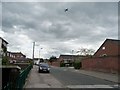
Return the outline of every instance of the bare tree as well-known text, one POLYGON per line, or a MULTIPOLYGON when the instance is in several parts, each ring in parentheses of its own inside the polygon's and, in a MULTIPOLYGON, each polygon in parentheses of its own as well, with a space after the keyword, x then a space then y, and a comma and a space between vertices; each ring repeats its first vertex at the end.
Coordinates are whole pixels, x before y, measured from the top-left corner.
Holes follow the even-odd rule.
POLYGON ((94 49, 81 48, 76 52, 79 53, 81 55, 85 55, 85 56, 89 55, 93 55, 95 51, 94 49))

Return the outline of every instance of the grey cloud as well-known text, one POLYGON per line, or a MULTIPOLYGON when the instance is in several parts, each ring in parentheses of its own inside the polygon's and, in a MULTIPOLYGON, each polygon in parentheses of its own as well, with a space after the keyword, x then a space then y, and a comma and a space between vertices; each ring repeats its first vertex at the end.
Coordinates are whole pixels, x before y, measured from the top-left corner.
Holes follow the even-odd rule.
POLYGON ((0 31, 2 28, 1 29, 2 26, 2 3, 0 3, 0 31))
MULTIPOLYGON (((56 47, 60 49, 55 52, 60 53, 65 52, 63 53, 69 52, 72 47, 66 44, 65 42, 70 42, 79 46, 80 43, 84 43, 89 45, 93 45, 93 46, 98 44, 98 42, 103 41, 106 37, 113 38, 117 38, 117 29, 118 23, 117 25, 118 14, 117 3, 103 2, 104 3, 86 2, 88 3, 82 2, 64 2, 56 3, 58 2, 53 2, 29 3, 22 2, 18 3, 17 2, 11 3, 5 3, 5 1, 2 5, 2 30, 6 33, 15 33, 16 31, 29 37, 30 40, 42 43, 44 45, 48 45, 46 46, 52 47, 53 44, 55 48, 56 47), (68 12, 64 12, 65 7, 66 8, 70 9, 69 10, 68 12), (19 28, 14 28, 14 26, 18 27, 19 28)), ((8 39, 12 39, 9 36, 8 39)), ((21 45, 18 43, 17 41, 18 45, 21 45)), ((17 42, 12 42, 15 43, 17 42)))

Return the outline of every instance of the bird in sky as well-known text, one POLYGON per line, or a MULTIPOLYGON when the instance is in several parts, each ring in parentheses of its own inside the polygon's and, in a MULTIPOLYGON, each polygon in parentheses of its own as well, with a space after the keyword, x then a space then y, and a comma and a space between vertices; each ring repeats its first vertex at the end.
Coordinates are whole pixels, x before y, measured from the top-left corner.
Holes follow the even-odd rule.
POLYGON ((68 8, 66 8, 65 11, 66 13, 68 10, 68 8))

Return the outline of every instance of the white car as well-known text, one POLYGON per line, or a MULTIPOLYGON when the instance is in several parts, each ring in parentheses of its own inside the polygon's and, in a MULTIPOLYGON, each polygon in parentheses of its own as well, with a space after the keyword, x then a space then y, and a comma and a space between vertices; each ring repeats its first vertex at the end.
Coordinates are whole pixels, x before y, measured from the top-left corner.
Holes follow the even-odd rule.
POLYGON ((38 61, 34 61, 35 66, 36 65, 39 65, 40 61, 41 60, 36 60, 38 61))

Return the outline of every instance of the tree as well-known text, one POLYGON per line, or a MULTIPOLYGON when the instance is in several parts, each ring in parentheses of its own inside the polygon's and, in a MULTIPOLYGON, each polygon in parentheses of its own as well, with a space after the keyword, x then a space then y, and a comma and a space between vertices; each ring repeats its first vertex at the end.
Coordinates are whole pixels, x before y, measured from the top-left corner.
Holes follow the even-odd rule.
POLYGON ((52 61, 53 62, 57 60, 56 56, 51 56, 49 60, 49 61, 52 65, 52 61))
POLYGON ((95 50, 93 49, 81 48, 76 52, 79 53, 81 55, 90 56, 94 54, 95 52, 95 50))
POLYGON ((7 56, 3 56, 2 59, 2 65, 8 65, 9 63, 7 56))
POLYGON ((3 54, 1 55, 2 57, 2 65, 8 65, 9 63, 9 61, 7 55, 7 49, 2 43, 2 48, 3 54))
POLYGON ((44 60, 43 58, 40 58, 40 63, 45 61, 44 60))

